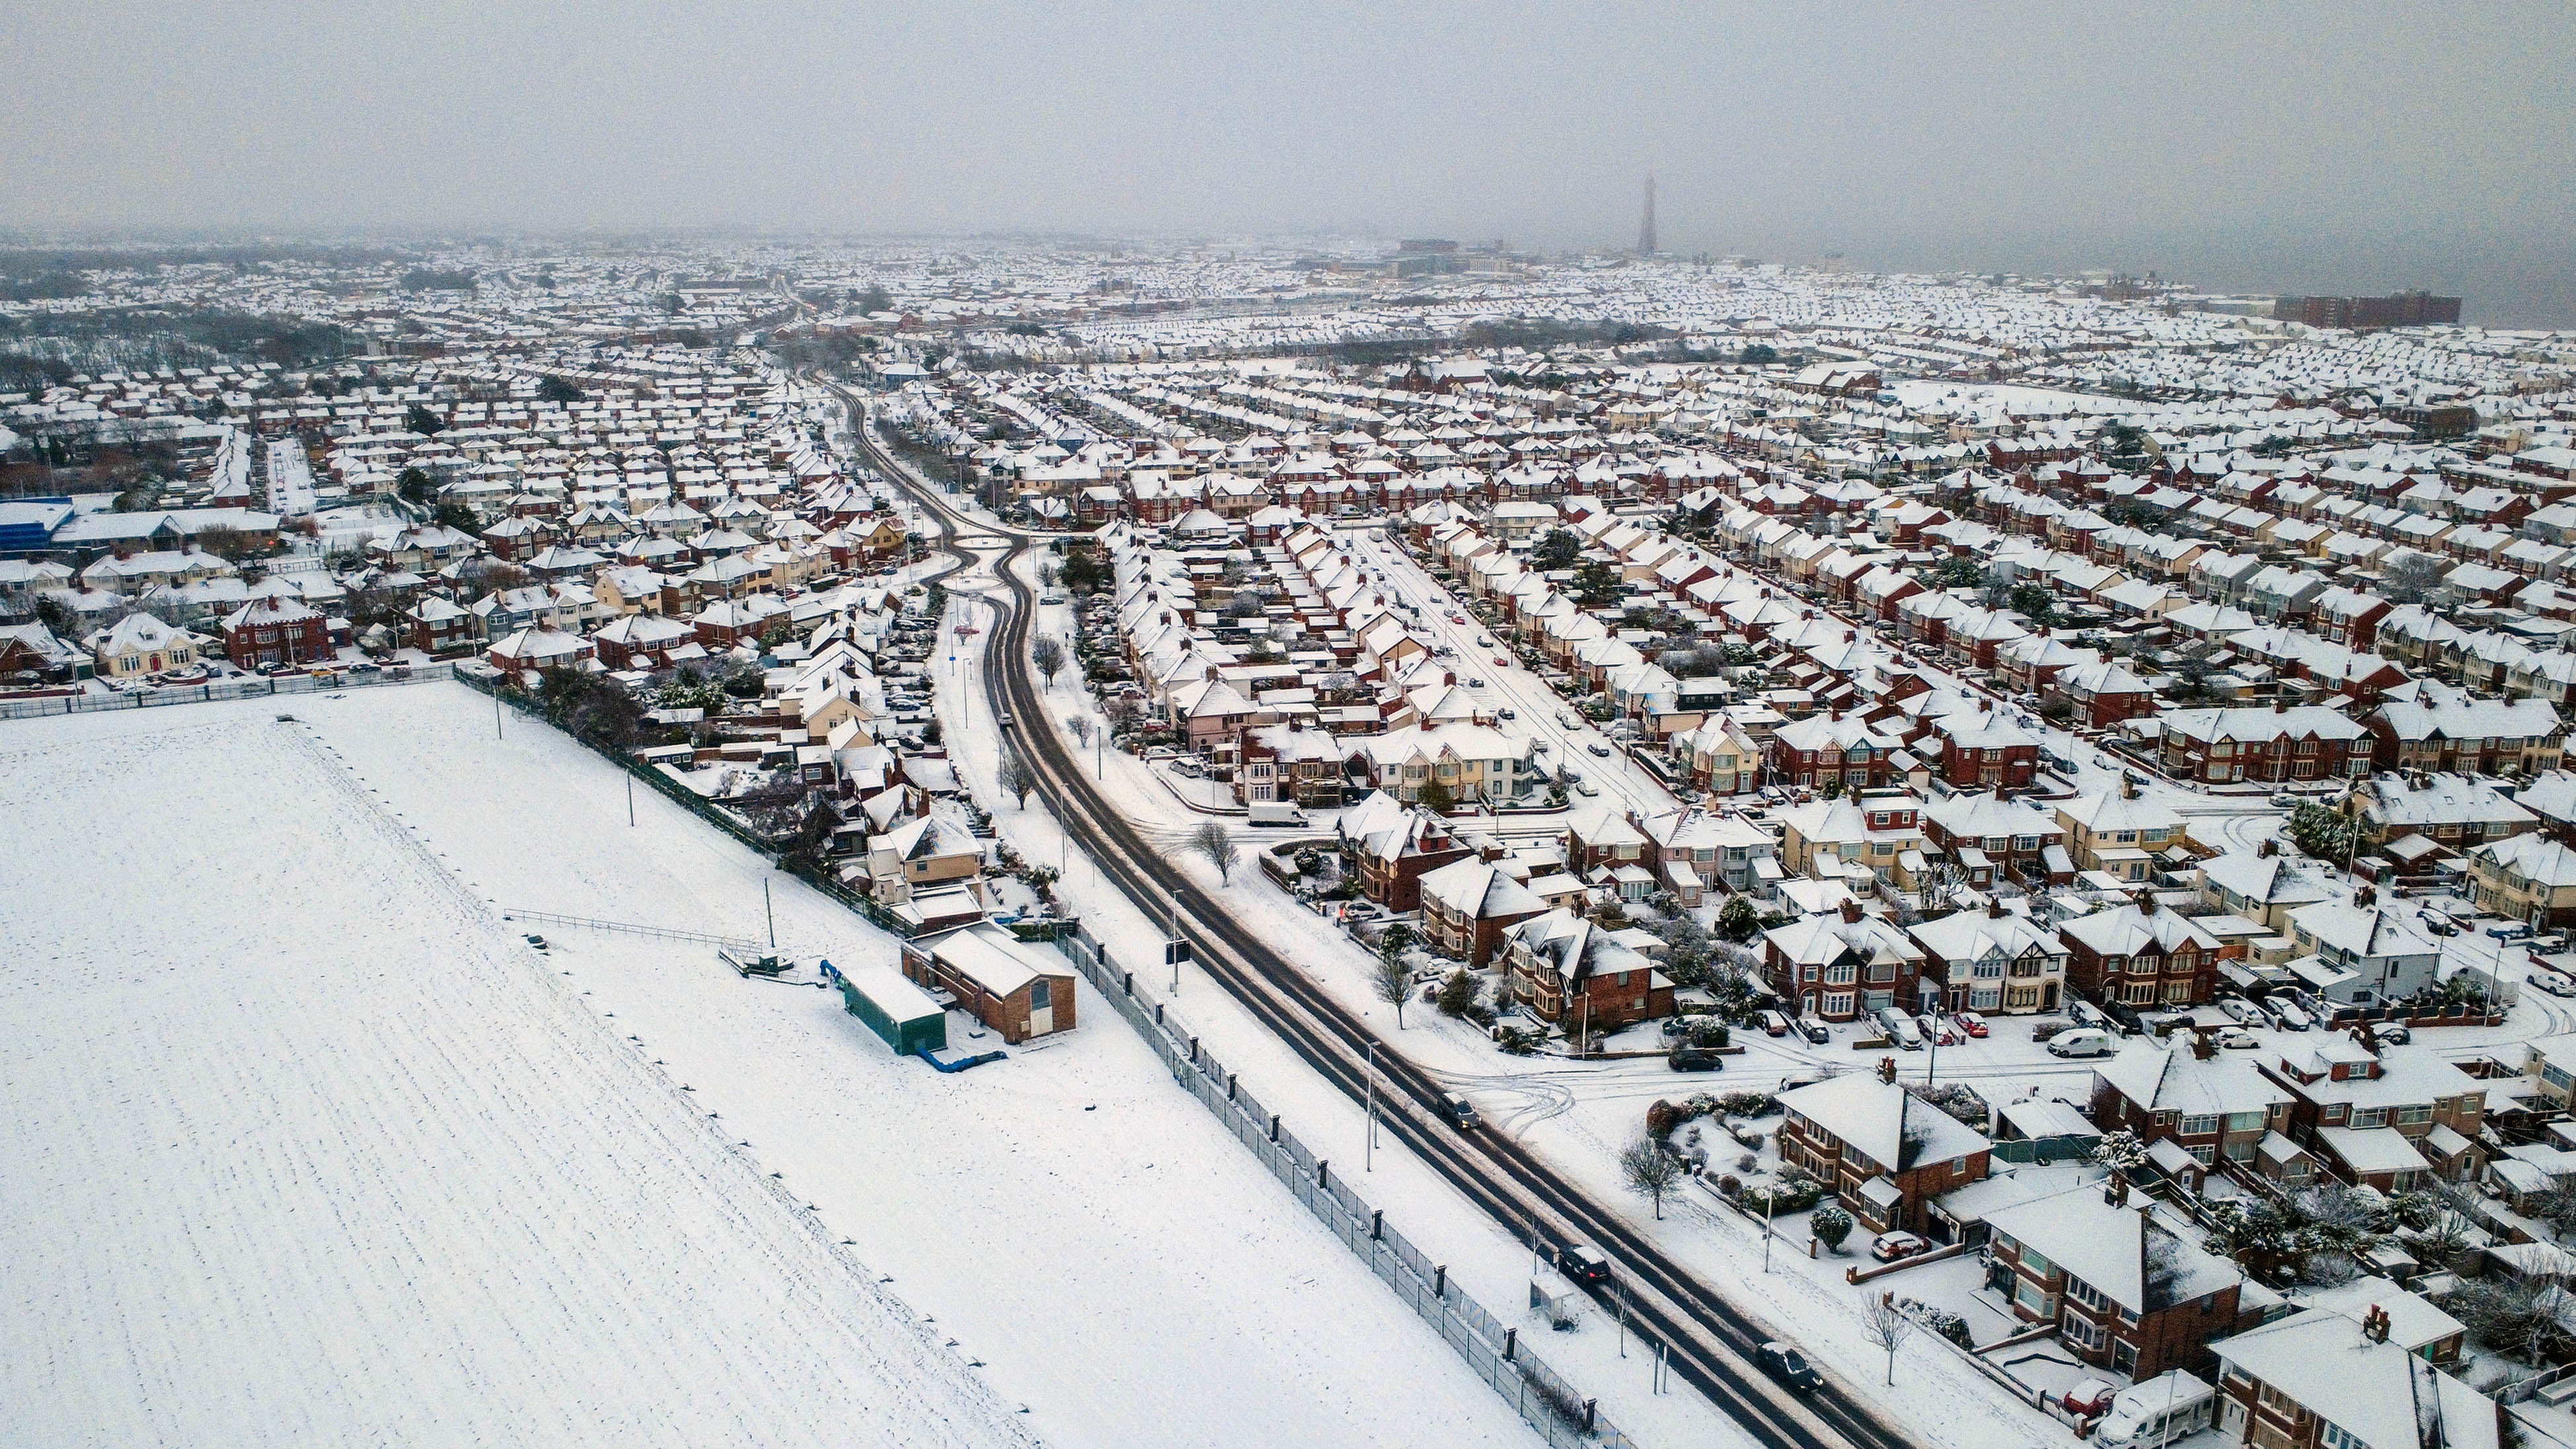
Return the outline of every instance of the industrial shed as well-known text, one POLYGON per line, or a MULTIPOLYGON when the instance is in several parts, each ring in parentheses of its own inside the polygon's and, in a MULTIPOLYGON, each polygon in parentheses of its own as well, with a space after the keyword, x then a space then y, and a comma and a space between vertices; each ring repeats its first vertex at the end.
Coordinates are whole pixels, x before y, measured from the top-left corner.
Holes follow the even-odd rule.
POLYGON ((890 968, 880 966, 833 973, 842 991, 846 1010, 868 1026, 900 1056, 946 1048, 946 1011, 926 993, 890 968))

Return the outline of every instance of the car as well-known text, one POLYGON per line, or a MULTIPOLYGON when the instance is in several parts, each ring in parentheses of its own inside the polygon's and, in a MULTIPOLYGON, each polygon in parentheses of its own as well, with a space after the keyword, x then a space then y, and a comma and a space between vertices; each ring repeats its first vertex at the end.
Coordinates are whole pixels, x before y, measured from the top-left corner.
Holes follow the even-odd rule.
POLYGON ((1510 668, 1510 661, 1505 656, 1498 654, 1492 656, 1492 662, 1496 668, 1510 668))
POLYGON ((1798 1023, 1798 1029, 1810 1045, 1826 1045, 1830 1039, 1830 1033, 1824 1024, 1816 1020, 1802 1018, 1798 1023))
POLYGON ((1924 1035, 1913 1019, 1891 1007, 1879 1009, 1875 1018, 1885 1036, 1902 1050, 1917 1051, 1924 1049, 1925 1042, 1924 1035))
POLYGON ((1759 1019, 1766 1034, 1773 1037, 1785 1037, 1791 1028, 1788 1018, 1775 1009, 1767 1009, 1760 1013, 1759 1019))
POLYGON ((1447 616, 1450 623, 1462 625, 1468 622, 1463 614, 1452 611, 1447 616))
POLYGON ((2568 946, 2567 934, 2554 932, 2549 934, 2530 937, 2525 944, 2530 952, 2541 955, 2554 954, 2564 951, 2568 946))
POLYGON ((1971 1010, 1964 1010, 1954 1013, 1952 1019, 1957 1028, 1967 1037, 1973 1039, 1984 1039, 1990 1035, 1989 1025, 1979 1013, 1971 1010))
POLYGON ((1597 797, 1599 793, 1598 789, 1587 780, 1578 778, 1573 783, 1572 787, 1575 793, 1587 798, 1597 797))
POLYGON ((1668 1054, 1668 1069, 1675 1071, 1723 1071, 1724 1061, 1714 1049, 1683 1044, 1674 1046, 1668 1054))
POLYGON ((2261 1023, 2263 1019, 2261 1011, 2250 1001, 2241 997, 2230 996, 2220 999, 2217 1004, 2220 1010, 2241 1026, 2253 1026, 2261 1023))
POLYGON ((1007 712, 999 715, 997 721, 999 728, 1008 729, 1013 728, 1014 722, 1012 716, 1007 712))
POLYGON ((2527 922, 2506 922, 2486 928, 2483 934, 2500 942, 2523 940, 2535 934, 2533 926, 2527 922))
POLYGON ((2104 1379, 2087 1376, 2068 1389, 2062 1397, 2062 1407, 2069 1413, 2081 1418, 2095 1417, 2107 1412, 2118 1392, 2117 1386, 2104 1379))
POLYGON ((1608 744, 1598 741, 1593 741, 1586 744, 1587 752, 1597 757, 1608 758, 1613 754, 1613 750, 1608 744))
POLYGON ((2148 1030, 2144 1019, 2135 1008, 2122 1001, 2108 1000, 2103 1005, 2102 1009, 2122 1033, 2129 1035, 2142 1035, 2148 1030))
POLYGON ((1517 715, 1514 709, 1507 707, 1501 707, 1496 712, 1497 718, 1504 721, 1516 721, 1517 715))
POLYGON ((2253 1032, 2239 1026, 2226 1028, 2216 1034, 2216 1043, 2219 1047, 2232 1050, 2251 1050, 2259 1047, 2261 1041, 2253 1032))
POLYGON ((1485 681, 1480 677, 1469 676, 1465 681, 1466 687, 1480 689, 1485 687, 1485 681))
POLYGON ((1494 642, 1490 635, 1480 634, 1477 638, 1476 642, 1479 647, 1493 648, 1494 642))
POLYGON ((2116 1050, 2111 1033, 2098 1027, 2080 1027, 2054 1035, 2046 1044, 2046 1049, 2051 1055, 2063 1058, 2110 1056, 2116 1050))
POLYGON ((1904 1231, 1892 1231, 1878 1235, 1871 1245, 1871 1256, 1879 1262, 1893 1262, 1928 1252, 1932 1245, 1920 1236, 1904 1231))
POLYGON ((1933 1013, 1922 1013, 1913 1018, 1915 1025, 1925 1039, 1936 1045, 1958 1045, 1965 1039, 1952 1023, 1933 1013))
POLYGON ((2117 1030, 2117 1023, 2097 1005, 2080 999, 2072 1002, 2067 1013, 2082 1027, 2099 1029, 2107 1032, 2117 1030))
POLYGON ((1612 1277, 1609 1261, 1598 1250, 1585 1243, 1574 1243, 1556 1253, 1556 1267, 1569 1279, 1580 1284, 1607 1284, 1612 1277))
POLYGON ((2266 1017, 2275 1028, 2286 1031, 2302 1032, 2310 1029, 2314 1024, 2308 1014, 2292 1001, 2276 997, 2264 1001, 2263 1006, 2266 1017))
POLYGON ((1463 1097, 1455 1093, 1442 1093, 1439 1099, 1441 1111, 1455 1129, 1462 1131, 1472 1130, 1480 1126, 1480 1119, 1474 1107, 1463 1097))
POLYGON ((1824 1383, 1822 1377, 1795 1348, 1777 1340, 1760 1344, 1756 1351, 1756 1361, 1765 1372, 1797 1392, 1812 1393, 1820 1390, 1824 1383))
POLYGON ((2535 969, 2528 972, 2526 978, 2529 984, 2548 994, 2564 998, 2576 998, 2576 981, 2554 970, 2535 969))
POLYGON ((2437 937, 2451 937, 2458 933, 2458 927, 2446 917, 2430 911, 2418 911, 2418 920, 2429 933, 2437 937))
POLYGON ((2411 1039, 2411 1031, 2404 1024, 2391 1023, 2374 1027, 2374 1034, 2379 1042, 2384 1045, 2406 1045, 2411 1039))

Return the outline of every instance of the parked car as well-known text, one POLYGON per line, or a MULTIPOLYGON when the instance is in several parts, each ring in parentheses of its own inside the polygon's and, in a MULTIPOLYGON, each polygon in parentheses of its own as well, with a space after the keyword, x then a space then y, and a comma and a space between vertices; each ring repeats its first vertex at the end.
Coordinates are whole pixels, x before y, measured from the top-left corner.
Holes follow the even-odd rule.
POLYGON ((1958 1045, 1965 1039, 1952 1023, 1933 1013, 1924 1013, 1914 1017, 1914 1023, 1926 1040, 1938 1045, 1958 1045))
POLYGON ((1613 753, 1611 748, 1608 744, 1598 741, 1588 742, 1586 747, 1588 752, 1597 757, 1607 758, 1613 753))
POLYGON ((1799 1030, 1810 1045, 1826 1045, 1830 1039, 1830 1034, 1827 1028, 1822 1022, 1807 1018, 1801 1018, 1798 1023, 1799 1030))
POLYGON ((2220 1010, 2241 1026, 2252 1026, 2262 1023, 2262 1012, 2250 1001, 2241 997, 2230 996, 2220 999, 2217 1004, 2220 1010))
POLYGON ((1789 1019, 1777 1010, 1766 1009, 1760 1015, 1759 1019, 1767 1035, 1774 1037, 1785 1037, 1790 1029, 1789 1019))
POLYGON ((2507 922, 2485 928, 2485 935, 2501 942, 2522 940, 2535 935, 2533 926, 2527 922, 2507 922))
POLYGON ((2534 969, 2527 973, 2527 982, 2545 993, 2563 998, 2576 998, 2576 981, 2554 970, 2534 969))
POLYGON ((2125 1035, 2142 1035, 2147 1031, 2147 1025, 2143 1017, 2132 1005, 2111 999, 2103 1004, 2103 1011, 2125 1035))
POLYGON ((1958 1030, 1971 1039, 1984 1039, 1990 1036, 1990 1026, 1980 1014, 1972 1010, 1963 1010, 1954 1013, 1952 1019, 1958 1030))
POLYGON ((2117 1023, 2099 1007, 2089 1002, 2078 999, 2073 1001, 2068 1008, 2068 1013, 2079 1026, 2101 1030, 2107 1033, 2117 1031, 2117 1023))
POLYGON ((1668 1054, 1668 1067, 1674 1071, 1723 1071, 1724 1061, 1714 1049, 1682 1044, 1673 1047, 1668 1054))
POLYGON ((2277 1029, 2288 1031, 2307 1031, 2313 1026, 2313 1020, 2295 1002, 2275 996, 2262 1003, 2262 1009, 2267 1020, 2277 1029))
POLYGON ((1452 611, 1447 616, 1450 623, 1462 625, 1468 622, 1463 614, 1452 611))
POLYGON ((1756 1353, 1757 1362, 1765 1372, 1797 1392, 1812 1393, 1823 1388, 1823 1380, 1796 1349, 1780 1341, 1769 1341, 1758 1346, 1756 1353))
POLYGON ((1510 662, 1506 656, 1498 654, 1492 656, 1492 663, 1498 668, 1510 668, 1510 662))
POLYGON ((1923 1033, 1913 1020, 1891 1006, 1878 1010, 1875 1018, 1886 1037, 1902 1050, 1923 1050, 1925 1043, 1923 1033))
POLYGON ((2219 1047, 2232 1050, 2251 1050, 2259 1047, 2261 1040, 2252 1032, 2240 1026, 2227 1028, 2217 1034, 2216 1042, 2219 1047))
POLYGON ((1466 687, 1480 689, 1485 687, 1485 682, 1483 678, 1471 676, 1465 680, 1466 687))
POLYGON ((1879 1235, 1873 1242, 1870 1249, 1872 1257, 1881 1262, 1893 1262, 1930 1251, 1931 1243, 1915 1234, 1904 1231, 1892 1231, 1879 1235))
POLYGON ((1577 1243, 1557 1251, 1556 1266, 1568 1279, 1580 1284, 1605 1284, 1611 1280, 1610 1264, 1604 1255, 1588 1244, 1577 1243))
POLYGON ((1480 1118, 1471 1103, 1457 1093, 1443 1093, 1439 1099, 1442 1112, 1454 1128, 1463 1131, 1476 1129, 1480 1124, 1480 1118))
POLYGON ((1476 642, 1479 647, 1493 647, 1493 639, 1488 635, 1480 634, 1477 638, 1476 642))
POLYGON ((1575 793, 1587 798, 1598 797, 1598 789, 1585 779, 1577 778, 1573 783, 1572 788, 1575 793))
POLYGON ((2428 932, 2438 937, 2450 937, 2458 934, 2458 928, 2449 918, 2439 913, 2427 910, 2419 910, 2418 919, 2428 932))
POLYGON ((2062 1405, 2069 1413, 2085 1418, 2096 1417, 2108 1411, 2118 1391, 2117 1386, 2100 1378, 2087 1377, 2077 1382, 2062 1396, 2062 1405))
POLYGON ((2384 1045, 2405 1045, 2411 1040, 2411 1031, 2403 1024, 2391 1023, 2374 1027, 2374 1036, 2384 1045))
POLYGON ((2062 1058, 2111 1056, 2115 1050, 2112 1033, 2097 1027, 2080 1027, 2054 1035, 2045 1045, 2049 1054, 2062 1058))

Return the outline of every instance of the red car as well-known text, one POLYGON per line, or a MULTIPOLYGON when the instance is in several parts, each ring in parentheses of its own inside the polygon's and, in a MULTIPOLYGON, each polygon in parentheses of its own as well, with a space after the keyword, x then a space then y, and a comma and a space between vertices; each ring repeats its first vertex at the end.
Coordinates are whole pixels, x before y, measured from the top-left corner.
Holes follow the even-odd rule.
POLYGON ((1978 1039, 1988 1038, 1990 1031, 1988 1024, 1978 1013, 1968 1010, 1955 1012, 1952 1019, 1957 1028, 1969 1038, 1978 1039))
POLYGON ((1492 662, 1499 668, 1510 668, 1509 661, 1505 656, 1495 655, 1492 662))

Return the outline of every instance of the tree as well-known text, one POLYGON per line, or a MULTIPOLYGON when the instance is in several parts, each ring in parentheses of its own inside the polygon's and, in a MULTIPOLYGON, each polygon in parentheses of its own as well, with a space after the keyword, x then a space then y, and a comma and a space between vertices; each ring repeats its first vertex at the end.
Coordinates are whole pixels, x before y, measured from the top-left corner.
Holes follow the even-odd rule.
POLYGON ((2438 588, 2452 564, 2438 556, 2408 549, 2382 568, 2378 592, 2394 605, 2422 604, 2438 588))
POLYGON ((1078 746, 1089 747, 1095 728, 1094 720, 1088 715, 1079 714, 1067 717, 1067 729, 1072 733, 1078 746))
POLYGON ((540 379, 537 389, 537 396, 540 401, 557 404, 570 404, 585 400, 586 395, 578 386, 559 376, 548 375, 540 379))
POLYGON ((436 480, 426 471, 418 467, 407 467, 397 477, 397 493, 406 501, 421 507, 429 506, 437 488, 436 480))
POLYGON ((405 416, 407 429, 425 437, 431 437, 444 430, 447 425, 444 419, 421 403, 415 402, 408 406, 405 416))
POLYGON ((1985 581, 1989 566, 1976 554, 1962 554, 1945 559, 1934 571, 1934 582, 1944 588, 1973 588, 1985 581))
POLYGON ((442 502, 432 510, 432 522, 439 526, 470 534, 478 531, 479 523, 472 511, 464 505, 451 502, 442 502))
POLYGON ((2146 1150, 2134 1133, 2127 1129, 2119 1129, 2103 1136, 2091 1153, 2091 1163, 2118 1171, 2135 1171, 2148 1161, 2146 1150))
POLYGON ((1221 824, 1212 821, 1202 823, 1187 840, 1187 848, 1201 856, 1220 871, 1221 882, 1230 885, 1230 873, 1240 858, 1238 847, 1229 832, 1221 824))
POLYGON ((999 782, 1004 790, 1014 796, 1018 808, 1024 809, 1027 797, 1036 788, 1038 781, 1035 771, 1018 754, 1007 756, 1000 766, 999 782))
POLYGON ((1730 941, 1741 943, 1749 939, 1761 929, 1759 913, 1746 896, 1731 896, 1719 912, 1716 924, 1718 933, 1730 941))
POLYGON ((1456 1018, 1466 1017, 1477 1006, 1480 994, 1479 982, 1462 964, 1453 970, 1444 980, 1436 997, 1436 1005, 1443 1014, 1456 1018))
POLYGON ((1864 1336, 1873 1344, 1884 1349, 1887 1355, 1887 1383, 1892 1386, 1896 1353, 1914 1329, 1914 1319, 1897 1305, 1891 1292, 1882 1291, 1875 1298, 1864 1298, 1862 1313, 1864 1336))
POLYGON ((1417 795, 1418 802, 1424 809, 1444 815, 1455 808, 1456 802, 1454 793, 1449 786, 1436 779, 1428 779, 1420 786, 1417 795))
POLYGON ((2046 628, 2055 618, 2054 598, 2047 584, 2034 581, 2027 581, 2011 586, 2006 596, 2008 605, 2014 611, 2027 617, 2035 627, 2046 628))
POLYGON ((1036 668, 1043 674, 1050 690, 1054 679, 1063 668, 1067 660, 1066 652, 1060 640, 1053 636, 1040 636, 1031 645, 1031 658, 1036 668))
POLYGON ((1615 598, 1621 586, 1620 574, 1606 560, 1588 558, 1577 567, 1573 584, 1577 602, 1587 608, 1606 604, 1615 598))
POLYGON ((1749 343, 1738 352, 1737 362, 1747 365, 1765 365, 1776 363, 1781 355, 1776 349, 1766 344, 1749 343))
POLYGON ((1618 1162, 1623 1180, 1630 1190, 1648 1198, 1653 1205, 1655 1218, 1660 1221, 1662 1201, 1679 1183, 1684 1175, 1680 1162, 1665 1150, 1652 1136, 1642 1136, 1621 1151, 1618 1162))
POLYGON ((1404 1029, 1403 1008, 1412 988, 1410 969, 1405 958, 1412 941, 1411 930, 1390 926, 1380 937, 1375 968, 1372 974, 1372 987, 1379 998, 1394 1007, 1399 1030, 1404 1029))
POLYGON ((1582 537, 1574 531, 1560 527, 1547 531, 1533 546, 1530 553, 1530 567, 1541 572, 1555 571, 1573 567, 1581 554, 1582 537))
POLYGON ((1830 1252, 1838 1252, 1853 1229, 1854 1222, 1849 1213, 1837 1206, 1829 1204, 1818 1208, 1811 1214, 1809 1221, 1812 1234, 1830 1252))
POLYGON ((2357 850, 2361 829, 2360 822, 2347 818, 2330 808, 2312 801, 2302 801, 2293 810, 2285 829, 2293 843, 2312 858, 2323 861, 2347 860, 2357 850))

